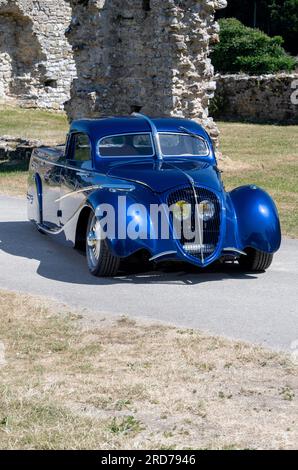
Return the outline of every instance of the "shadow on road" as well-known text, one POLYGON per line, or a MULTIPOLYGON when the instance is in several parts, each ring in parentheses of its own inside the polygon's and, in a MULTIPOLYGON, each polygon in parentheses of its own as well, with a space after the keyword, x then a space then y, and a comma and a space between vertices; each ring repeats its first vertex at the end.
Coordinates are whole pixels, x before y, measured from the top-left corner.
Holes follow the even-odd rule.
MULTIPOLYGON (((96 278, 89 274, 84 256, 75 250, 65 246, 48 236, 40 234, 30 222, 19 221, 17 222, 0 222, 0 251, 15 256, 39 261, 37 272, 42 277, 72 284, 105 285, 129 283, 130 284, 154 284, 159 283, 192 285, 207 282, 229 279, 256 279, 254 275, 242 273, 236 264, 210 266, 206 269, 201 270, 192 265, 185 263, 162 263, 150 272, 120 272, 116 278, 96 278)), ((16 277, 23 275, 18 270, 18 263, 16 263, 16 277)))

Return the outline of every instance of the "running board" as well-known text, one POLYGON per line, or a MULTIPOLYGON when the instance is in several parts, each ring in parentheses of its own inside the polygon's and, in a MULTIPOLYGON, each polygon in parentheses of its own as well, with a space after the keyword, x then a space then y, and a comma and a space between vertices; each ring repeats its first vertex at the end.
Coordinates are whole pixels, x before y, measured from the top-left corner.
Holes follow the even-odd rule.
POLYGON ((50 235, 51 234, 52 234, 56 235, 61 233, 62 232, 64 227, 60 228, 56 230, 52 229, 49 227, 45 225, 41 224, 36 224, 38 230, 39 230, 50 235))

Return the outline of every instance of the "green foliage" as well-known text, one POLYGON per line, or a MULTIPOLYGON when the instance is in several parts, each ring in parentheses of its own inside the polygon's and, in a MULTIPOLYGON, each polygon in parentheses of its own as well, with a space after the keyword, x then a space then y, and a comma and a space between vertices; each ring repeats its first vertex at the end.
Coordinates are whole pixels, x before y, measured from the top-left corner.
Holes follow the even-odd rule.
POLYGON ((298 43, 297 39, 298 35, 298 0, 268 0, 269 6, 270 28, 273 34, 282 34, 285 40, 286 49, 290 51, 295 54, 298 54, 298 49, 297 47, 298 43))
POLYGON ((210 100, 209 107, 209 113, 213 118, 217 118, 225 114, 225 110, 228 103, 227 96, 224 94, 215 94, 215 96, 210 100))
POLYGON ((220 43, 216 45, 212 54, 212 61, 215 67, 216 71, 224 73, 233 73, 244 72, 252 74, 269 73, 273 73, 281 71, 290 71, 294 69, 296 65, 296 59, 288 55, 283 48, 283 39, 279 35, 271 38, 261 31, 244 26, 241 22, 234 18, 229 18, 220 20, 221 33, 220 34, 220 43))
POLYGON ((141 429, 140 422, 133 417, 134 416, 128 416, 124 417, 120 420, 115 417, 113 419, 109 424, 107 430, 114 434, 120 434, 124 433, 133 432, 137 433, 137 432, 141 431, 141 429))
POLYGON ((245 26, 256 27, 267 33, 269 36, 280 35, 284 38, 284 46, 286 50, 295 55, 298 54, 298 43, 297 39, 298 33, 298 0, 229 0, 227 8, 222 10, 218 14, 218 18, 227 18, 234 17, 241 21, 245 26))

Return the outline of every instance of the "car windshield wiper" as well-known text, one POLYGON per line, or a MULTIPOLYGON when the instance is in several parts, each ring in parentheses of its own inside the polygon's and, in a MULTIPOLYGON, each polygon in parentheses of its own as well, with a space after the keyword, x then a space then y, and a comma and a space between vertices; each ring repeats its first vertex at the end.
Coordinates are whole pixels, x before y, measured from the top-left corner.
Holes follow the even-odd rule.
POLYGON ((203 156, 207 156, 210 155, 210 148, 205 138, 194 133, 185 128, 186 127, 181 126, 178 128, 187 134, 195 138, 204 142, 207 150, 208 150, 208 154, 203 156))
POLYGON ((183 131, 189 135, 198 139, 202 138, 201 137, 185 128, 186 127, 180 126, 179 129, 183 131))

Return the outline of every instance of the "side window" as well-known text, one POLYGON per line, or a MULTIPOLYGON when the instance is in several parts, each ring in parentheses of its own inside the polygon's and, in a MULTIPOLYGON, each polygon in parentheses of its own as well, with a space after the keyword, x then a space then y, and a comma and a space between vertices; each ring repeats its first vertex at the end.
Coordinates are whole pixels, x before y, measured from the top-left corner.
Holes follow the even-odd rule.
POLYGON ((86 134, 81 133, 77 133, 72 136, 70 148, 70 158, 73 160, 80 162, 86 161, 90 161, 91 159, 91 146, 89 138, 86 134))

